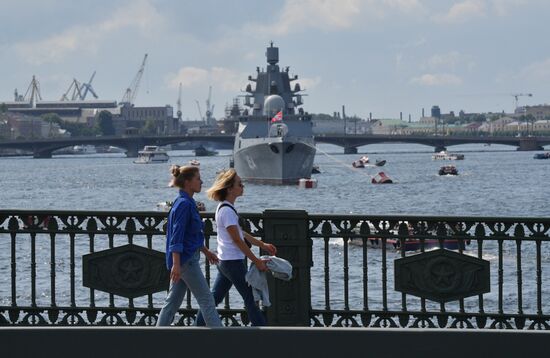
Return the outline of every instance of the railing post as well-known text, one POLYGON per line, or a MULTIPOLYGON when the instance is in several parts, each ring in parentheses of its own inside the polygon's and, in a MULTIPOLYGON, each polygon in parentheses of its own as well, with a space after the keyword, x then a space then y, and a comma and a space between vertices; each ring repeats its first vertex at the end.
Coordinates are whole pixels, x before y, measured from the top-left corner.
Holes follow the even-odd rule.
POLYGON ((277 256, 287 260, 293 265, 293 279, 287 282, 277 279, 268 274, 268 282, 271 305, 267 311, 268 324, 272 326, 310 326, 311 294, 310 269, 312 265, 312 241, 308 234, 308 212, 301 210, 265 210, 263 222, 265 236, 264 240, 275 245, 278 249, 277 256))

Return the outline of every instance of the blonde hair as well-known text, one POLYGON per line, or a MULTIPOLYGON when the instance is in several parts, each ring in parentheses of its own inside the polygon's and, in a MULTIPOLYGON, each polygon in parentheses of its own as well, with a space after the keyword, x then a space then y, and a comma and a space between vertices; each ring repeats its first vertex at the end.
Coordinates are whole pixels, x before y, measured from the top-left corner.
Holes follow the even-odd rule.
POLYGON ((234 185, 235 179, 237 175, 235 169, 228 169, 230 170, 225 170, 219 173, 215 180, 213 184, 206 192, 209 199, 217 201, 224 201, 226 198, 228 193, 228 189, 234 185))
POLYGON ((170 169, 171 174, 172 178, 169 184, 170 187, 177 187, 181 189, 184 189, 185 182, 190 180, 199 173, 199 168, 192 166, 186 166, 172 165, 170 169))

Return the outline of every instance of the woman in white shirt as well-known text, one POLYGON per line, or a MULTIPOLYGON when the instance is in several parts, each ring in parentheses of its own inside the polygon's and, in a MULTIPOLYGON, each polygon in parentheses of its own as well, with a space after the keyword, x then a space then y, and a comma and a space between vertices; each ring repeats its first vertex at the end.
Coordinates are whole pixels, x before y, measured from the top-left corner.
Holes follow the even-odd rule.
MULTIPOLYGON (((211 188, 207 190, 208 197, 219 202, 215 216, 217 231, 218 274, 213 286, 212 291, 216 305, 220 303, 233 285, 242 296, 249 319, 253 326, 262 326, 266 324, 265 318, 254 300, 251 287, 247 284, 245 277, 247 270, 245 256, 261 271, 267 271, 266 264, 251 251, 245 240, 272 255, 277 254, 275 245, 265 243, 255 238, 242 230, 239 224, 239 217, 234 206, 235 201, 238 197, 243 195, 244 185, 234 169, 230 169, 219 174, 211 188)), ((204 325, 204 320, 200 311, 197 317, 197 325, 204 325)))

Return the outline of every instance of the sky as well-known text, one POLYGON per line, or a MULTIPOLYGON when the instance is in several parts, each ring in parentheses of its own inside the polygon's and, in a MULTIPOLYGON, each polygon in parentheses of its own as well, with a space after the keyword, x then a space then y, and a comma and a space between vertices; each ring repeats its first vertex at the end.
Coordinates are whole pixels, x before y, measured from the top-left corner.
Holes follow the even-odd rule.
POLYGON ((148 59, 135 101, 136 106, 176 106, 179 84, 182 84, 182 110, 184 119, 198 119, 197 99, 203 113, 210 85, 215 117, 222 117, 226 106, 246 88, 248 75, 254 75, 257 66, 265 67, 265 49, 272 40, 279 49, 280 66, 290 66, 290 75, 298 74, 301 87, 305 88, 304 109, 311 113, 332 113, 346 106, 346 114, 378 118, 406 118, 419 119, 424 107, 427 115, 433 105, 438 105, 442 112, 512 112, 515 107, 514 94, 533 94, 517 97, 520 105, 550 104, 550 28, 548 24, 550 1, 544 0, 270 0, 195 1, 143 0, 0 0, 0 101, 12 101, 14 88, 24 95, 34 74, 40 83, 42 99, 59 100, 74 78, 85 83, 93 72, 97 72, 92 85, 101 100, 119 100, 136 75, 146 52, 148 59))

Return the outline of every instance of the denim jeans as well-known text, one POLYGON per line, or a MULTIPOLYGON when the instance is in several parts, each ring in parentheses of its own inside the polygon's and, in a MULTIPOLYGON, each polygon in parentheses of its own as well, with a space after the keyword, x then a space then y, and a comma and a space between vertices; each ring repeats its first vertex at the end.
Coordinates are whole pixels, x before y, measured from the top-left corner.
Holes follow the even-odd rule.
MULTIPOLYGON (((233 285, 235 285, 235 287, 244 300, 244 305, 251 323, 254 326, 266 326, 266 319, 254 300, 251 288, 246 281, 245 277, 247 270, 245 259, 242 260, 229 260, 221 261, 218 265, 218 274, 212 289, 212 293, 214 297, 215 304, 217 305, 222 301, 233 285)), ((205 323, 205 317, 203 318, 201 313, 198 314, 196 324, 202 327, 205 323)))
POLYGON ((165 300, 165 303, 158 317, 157 326, 167 326, 171 324, 177 311, 180 307, 184 298, 188 287, 200 306, 200 310, 204 316, 203 323, 205 319, 208 327, 222 327, 220 318, 216 310, 213 298, 199 264, 200 253, 198 251, 188 260, 181 265, 181 279, 175 283, 171 282, 168 294, 165 300))

